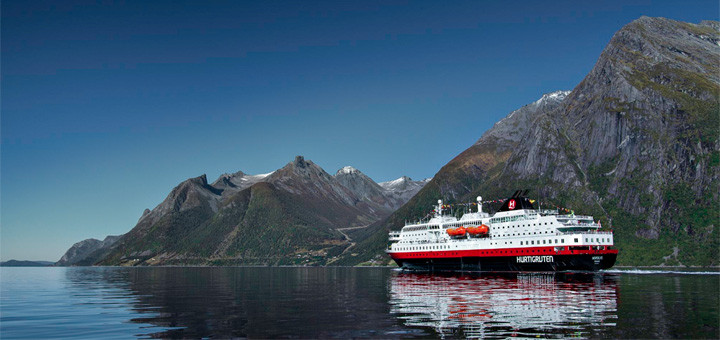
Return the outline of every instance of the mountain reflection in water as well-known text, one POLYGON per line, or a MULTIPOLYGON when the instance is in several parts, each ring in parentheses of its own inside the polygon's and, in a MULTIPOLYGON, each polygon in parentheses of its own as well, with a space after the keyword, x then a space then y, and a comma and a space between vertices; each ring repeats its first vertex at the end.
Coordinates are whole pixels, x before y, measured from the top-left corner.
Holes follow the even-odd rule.
POLYGON ((144 337, 171 338, 506 338, 515 336, 523 338, 719 338, 720 275, 658 272, 650 275, 620 272, 535 274, 516 273, 471 275, 463 274, 436 275, 405 273, 387 268, 297 267, 178 268, 54 267, 50 268, 0 268, 0 338, 27 339, 51 338, 98 339, 144 337))
POLYGON ((586 337, 590 335, 588 329, 615 325, 617 321, 617 283, 614 276, 588 273, 522 274, 517 273, 470 275, 448 275, 402 273, 392 277, 390 291, 391 312, 397 315, 409 327, 431 328, 441 335, 472 337, 560 337, 575 336, 586 337))

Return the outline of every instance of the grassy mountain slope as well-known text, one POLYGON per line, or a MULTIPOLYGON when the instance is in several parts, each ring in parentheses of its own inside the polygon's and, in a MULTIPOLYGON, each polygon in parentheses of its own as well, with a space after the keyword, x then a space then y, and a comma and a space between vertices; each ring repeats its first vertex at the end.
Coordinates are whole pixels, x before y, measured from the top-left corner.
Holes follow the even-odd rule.
POLYGON ((153 210, 146 210, 135 227, 110 247, 100 249, 81 261, 79 265, 235 265, 242 264, 265 265, 322 265, 332 261, 352 244, 337 228, 362 227, 388 215, 390 211, 381 195, 385 193, 377 184, 357 170, 353 169, 353 177, 332 176, 310 161, 298 156, 294 161, 272 173, 261 175, 247 175, 241 172, 225 175, 209 186, 205 175, 186 180, 173 189, 166 199, 153 210), (369 187, 377 191, 364 190, 369 187))

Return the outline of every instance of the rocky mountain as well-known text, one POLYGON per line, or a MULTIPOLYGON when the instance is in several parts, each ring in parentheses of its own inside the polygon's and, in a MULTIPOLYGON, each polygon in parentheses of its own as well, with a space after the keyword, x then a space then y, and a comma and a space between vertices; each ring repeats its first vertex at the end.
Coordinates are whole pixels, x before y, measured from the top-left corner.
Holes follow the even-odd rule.
POLYGON ((378 184, 383 190, 385 196, 391 198, 395 205, 392 206, 393 210, 397 209, 407 202, 431 180, 430 178, 419 181, 415 181, 405 175, 395 180, 378 183, 378 184))
POLYGON ((64 255, 54 264, 58 266, 72 266, 91 259, 99 260, 98 256, 92 256, 95 252, 99 254, 106 250, 116 242, 122 235, 117 236, 107 236, 103 241, 93 238, 87 239, 76 243, 68 249, 64 255))
POLYGON ((362 202, 366 203, 372 209, 376 209, 383 212, 390 213, 404 203, 390 198, 380 185, 358 170, 350 166, 347 166, 337 171, 334 177, 340 184, 349 190, 362 202))
POLYGON ((332 176, 312 162, 299 155, 284 167, 268 174, 250 175, 240 172, 222 175, 210 185, 205 175, 186 180, 173 189, 163 202, 152 210, 146 209, 135 227, 110 245, 92 239, 79 242, 70 249, 59 263, 65 265, 188 265, 260 264, 267 265, 290 264, 324 264, 332 261, 352 244, 338 228, 362 228, 387 216, 398 206, 403 204, 401 192, 408 192, 411 188, 384 189, 357 169, 345 167, 332 176))
POLYGON ((529 189, 540 200, 599 217, 606 227, 614 227, 616 244, 620 250, 618 264, 635 265, 718 265, 720 244, 719 226, 720 186, 720 22, 709 21, 693 24, 658 18, 643 17, 625 26, 613 36, 589 74, 570 92, 557 92, 543 96, 540 100, 511 113, 483 135, 480 140, 445 165, 418 194, 386 220, 366 230, 366 239, 356 246, 367 251, 343 263, 350 264, 374 258, 381 260, 387 229, 401 227, 403 220, 422 216, 438 197, 450 202, 471 201, 476 195, 502 199, 517 189, 529 189))

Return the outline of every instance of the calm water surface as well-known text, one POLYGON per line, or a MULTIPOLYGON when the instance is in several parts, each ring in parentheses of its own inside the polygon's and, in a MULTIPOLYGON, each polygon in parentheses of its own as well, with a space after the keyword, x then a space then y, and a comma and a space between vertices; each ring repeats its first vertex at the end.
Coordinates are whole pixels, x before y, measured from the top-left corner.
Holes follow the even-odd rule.
POLYGON ((256 267, 227 268, 19 268, 0 267, 0 338, 165 338, 229 338, 238 337, 261 338, 458 338, 472 337, 493 338, 522 337, 569 338, 720 338, 720 276, 715 273, 666 273, 613 271, 604 273, 437 275, 404 273, 386 268, 278 268, 256 267))

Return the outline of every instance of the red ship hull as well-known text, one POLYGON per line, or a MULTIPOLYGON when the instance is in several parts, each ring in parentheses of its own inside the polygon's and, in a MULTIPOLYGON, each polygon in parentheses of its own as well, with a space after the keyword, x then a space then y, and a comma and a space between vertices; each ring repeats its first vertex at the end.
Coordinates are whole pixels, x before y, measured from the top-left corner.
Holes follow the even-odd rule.
POLYGON ((595 271, 612 267, 616 261, 618 249, 596 249, 592 247, 573 247, 557 250, 553 247, 535 247, 533 248, 517 248, 482 250, 457 250, 413 252, 394 252, 389 254, 397 264, 404 269, 426 271, 595 271))

